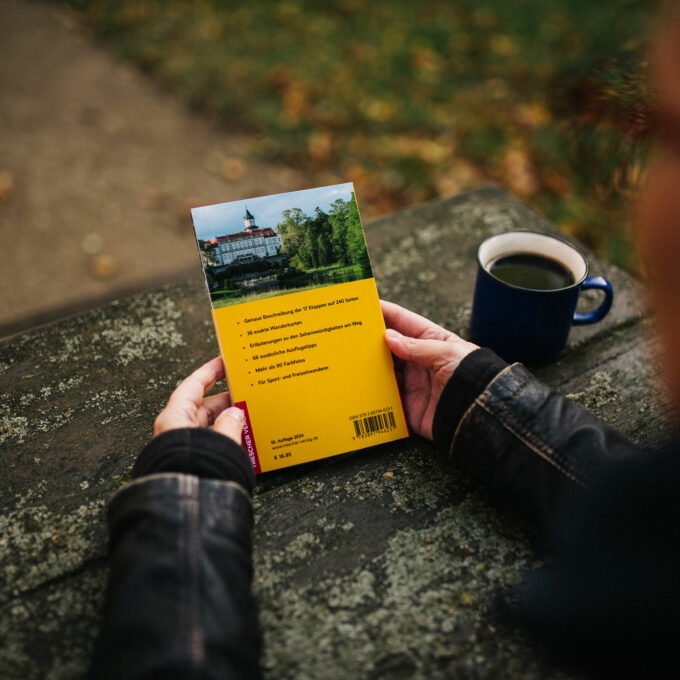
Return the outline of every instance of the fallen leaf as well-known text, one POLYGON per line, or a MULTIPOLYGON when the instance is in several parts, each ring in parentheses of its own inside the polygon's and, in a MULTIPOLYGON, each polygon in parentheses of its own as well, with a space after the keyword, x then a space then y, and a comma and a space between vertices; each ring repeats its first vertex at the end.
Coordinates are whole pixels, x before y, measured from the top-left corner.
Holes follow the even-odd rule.
POLYGON ((91 264, 91 274, 95 279, 102 280, 109 280, 116 274, 117 268, 117 261, 112 256, 105 254, 101 254, 93 257, 91 264))
POLYGON ((14 183, 13 178, 10 172, 5 170, 5 171, 0 172, 0 202, 4 201, 8 198, 12 191, 14 187, 14 183))

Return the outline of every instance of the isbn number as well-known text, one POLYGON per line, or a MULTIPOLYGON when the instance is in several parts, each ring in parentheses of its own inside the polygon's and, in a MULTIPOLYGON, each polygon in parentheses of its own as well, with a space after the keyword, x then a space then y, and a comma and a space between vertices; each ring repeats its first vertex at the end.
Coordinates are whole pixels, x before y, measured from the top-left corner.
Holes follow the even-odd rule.
POLYGON ((356 437, 363 438, 378 433, 391 431, 396 428, 396 423, 393 411, 389 411, 354 420, 353 422, 356 437))

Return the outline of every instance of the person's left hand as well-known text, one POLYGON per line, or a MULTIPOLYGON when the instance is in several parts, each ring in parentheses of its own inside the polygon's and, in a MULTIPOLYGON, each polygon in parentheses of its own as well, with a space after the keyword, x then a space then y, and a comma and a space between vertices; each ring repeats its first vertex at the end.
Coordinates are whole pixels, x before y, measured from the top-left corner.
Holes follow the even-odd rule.
POLYGON ((202 366, 181 382, 171 395, 166 406, 154 420, 154 437, 168 430, 180 428, 210 428, 230 438, 240 444, 245 415, 241 409, 231 406, 230 395, 225 392, 207 397, 203 396, 219 381, 224 378, 224 364, 219 356, 202 366))

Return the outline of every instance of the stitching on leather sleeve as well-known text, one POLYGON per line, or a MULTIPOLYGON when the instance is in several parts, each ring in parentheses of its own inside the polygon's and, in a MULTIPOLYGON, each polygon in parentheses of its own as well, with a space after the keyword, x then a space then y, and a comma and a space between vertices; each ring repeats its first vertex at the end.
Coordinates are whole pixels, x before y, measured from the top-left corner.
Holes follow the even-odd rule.
POLYGON ((184 546, 184 550, 189 552, 185 556, 188 562, 189 573, 188 586, 189 616, 188 644, 192 661, 191 676, 197 678, 205 658, 205 635, 202 623, 201 610, 200 576, 202 556, 200 534, 199 501, 199 481, 197 477, 186 475, 185 480, 190 490, 186 516, 182 520, 187 523, 188 545, 184 546))
POLYGON ((453 457, 453 451, 459 433, 463 425, 466 421, 474 408, 476 406, 476 402, 472 402, 461 418, 456 429, 450 446, 449 453, 449 458, 453 457))
MULTIPOLYGON (((451 443, 449 451, 449 457, 451 458, 453 454, 453 450, 459 433, 472 412, 476 404, 476 400, 475 399, 466 410, 461 418, 455 431, 451 443)), ((519 365, 515 363, 507 366, 497 374, 494 377, 485 388, 484 391, 488 390, 501 376, 510 371, 513 367, 519 365)))
MULTIPOLYGON (((186 477, 195 477, 186 473, 180 473, 165 472, 161 473, 154 473, 137 478, 128 482, 122 487, 114 492, 110 498, 108 503, 110 506, 119 495, 124 495, 129 489, 139 486, 143 486, 158 479, 174 479, 179 481, 180 485, 182 484, 182 479, 186 477)), ((240 484, 232 480, 218 480, 206 478, 206 480, 227 487, 231 487, 239 491, 248 501, 252 508, 253 502, 252 497, 246 489, 240 484)), ((162 492, 161 495, 166 492, 162 492)))
MULTIPOLYGON (((564 475, 584 488, 588 488, 585 478, 585 474, 571 461, 555 450, 511 416, 506 406, 490 394, 489 390, 495 382, 520 364, 516 363, 508 366, 496 375, 482 393, 467 409, 460 420, 453 437, 448 456, 453 457, 453 452, 459 433, 469 419, 476 406, 481 408, 532 451, 538 455, 564 475), (484 402, 493 401, 495 408, 502 413, 504 419, 498 418, 499 413, 495 412, 484 402)), ((521 376, 519 383, 512 391, 510 398, 516 397, 533 380, 528 376, 521 376)))
POLYGON ((479 397, 475 402, 491 416, 497 419, 500 424, 531 450, 552 465, 567 477, 584 488, 588 488, 583 472, 571 461, 551 447, 542 439, 533 433, 511 416, 506 406, 490 395, 486 394, 479 397), (489 407, 484 401, 493 401, 495 408, 502 413, 504 419, 497 418, 498 414, 489 407))
POLYGON ((526 439, 532 450, 536 447, 551 458, 555 464, 560 465, 565 469, 565 474, 576 481, 587 489, 586 475, 575 462, 571 460, 562 453, 554 449, 543 439, 514 417, 504 403, 515 398, 528 386, 536 380, 531 374, 525 374, 520 383, 513 391, 509 397, 500 399, 490 393, 480 395, 480 400, 492 402, 495 407, 501 410, 505 416, 522 435, 526 439))

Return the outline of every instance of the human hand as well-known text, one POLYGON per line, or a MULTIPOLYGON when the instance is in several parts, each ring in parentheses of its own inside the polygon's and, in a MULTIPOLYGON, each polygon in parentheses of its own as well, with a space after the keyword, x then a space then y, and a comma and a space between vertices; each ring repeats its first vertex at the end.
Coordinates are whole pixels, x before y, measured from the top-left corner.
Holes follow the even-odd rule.
POLYGON ((181 382, 171 395, 166 406, 154 420, 154 437, 168 430, 187 427, 194 428, 207 427, 228 437, 240 444, 245 415, 241 409, 231 406, 230 395, 225 392, 207 397, 203 396, 219 381, 224 378, 224 365, 219 356, 199 368, 181 382))
POLYGON ((418 434, 432 440, 432 428, 434 415, 442 390, 463 358, 479 347, 435 324, 427 319, 393 303, 380 301, 387 328, 385 339, 391 351, 397 358, 395 365, 407 418, 410 428, 418 434))

